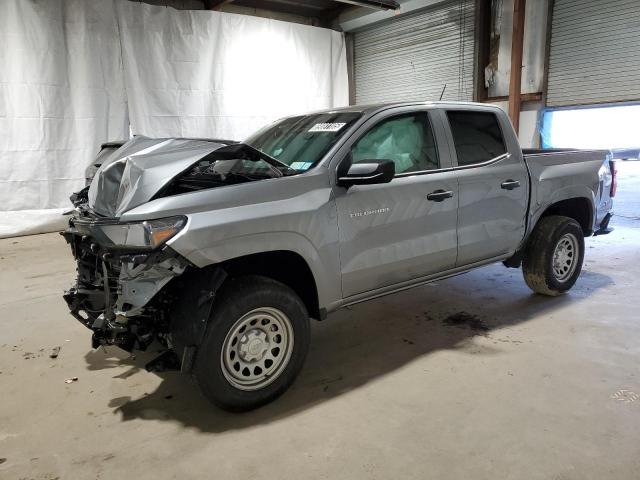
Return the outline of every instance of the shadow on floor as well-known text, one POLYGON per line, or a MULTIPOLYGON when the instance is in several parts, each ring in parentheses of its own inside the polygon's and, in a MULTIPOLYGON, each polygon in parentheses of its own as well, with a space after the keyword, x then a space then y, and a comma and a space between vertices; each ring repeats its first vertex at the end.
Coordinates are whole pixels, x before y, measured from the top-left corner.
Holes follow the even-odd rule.
MULTIPOLYGON (((346 393, 399 368, 418 358, 443 349, 457 349, 472 355, 503 355, 505 342, 522 343, 508 338, 504 329, 571 306, 595 291, 613 283, 608 276, 586 271, 570 294, 554 298, 533 295, 524 284, 519 271, 506 270, 501 267, 490 267, 435 284, 420 287, 341 310, 323 322, 315 322, 312 326, 312 345, 304 368, 293 387, 276 401, 255 411, 242 414, 230 414, 210 405, 201 395, 188 376, 173 372, 159 374, 163 380, 155 391, 135 400, 127 396, 111 399, 109 405, 126 421, 137 418, 172 421, 207 432, 217 433, 268 423, 299 412, 346 393), (474 340, 479 335, 495 341, 477 344, 474 340)), ((137 372, 152 355, 139 356, 134 360, 122 353, 122 358, 105 358, 104 353, 91 352, 85 356, 91 370, 126 364, 132 367, 121 378, 137 372)), ((426 373, 423 381, 428 382, 430 377, 426 373)))

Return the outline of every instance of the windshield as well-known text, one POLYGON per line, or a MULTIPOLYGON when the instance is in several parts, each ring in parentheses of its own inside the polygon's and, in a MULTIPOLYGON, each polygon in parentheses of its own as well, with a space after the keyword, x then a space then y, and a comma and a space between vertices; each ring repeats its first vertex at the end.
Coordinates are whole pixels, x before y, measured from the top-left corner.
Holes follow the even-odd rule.
POLYGON ((334 112, 291 117, 280 121, 261 130, 243 142, 299 172, 305 171, 312 167, 320 160, 355 121, 361 116, 361 112, 334 112))

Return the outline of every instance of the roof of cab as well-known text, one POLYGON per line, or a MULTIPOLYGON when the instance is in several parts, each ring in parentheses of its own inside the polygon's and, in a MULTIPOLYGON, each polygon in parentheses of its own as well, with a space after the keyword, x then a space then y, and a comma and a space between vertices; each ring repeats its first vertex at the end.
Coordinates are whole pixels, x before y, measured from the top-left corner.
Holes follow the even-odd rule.
POLYGON ((380 103, 361 105, 354 105, 336 108, 319 110, 311 113, 315 114, 339 112, 352 112, 371 115, 378 112, 391 108, 410 106, 428 106, 448 108, 457 107, 482 107, 487 109, 500 108, 495 105, 484 103, 452 101, 407 101, 403 102, 394 102, 380 103))

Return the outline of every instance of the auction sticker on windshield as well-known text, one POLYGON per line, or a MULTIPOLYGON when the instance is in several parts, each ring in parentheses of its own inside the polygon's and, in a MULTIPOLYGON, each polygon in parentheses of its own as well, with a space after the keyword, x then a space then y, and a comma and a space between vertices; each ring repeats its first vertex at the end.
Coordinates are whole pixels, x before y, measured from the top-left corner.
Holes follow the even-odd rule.
POLYGON ((312 128, 307 131, 309 132, 337 132, 347 124, 345 123, 316 123, 312 128))
POLYGON ((290 168, 292 168, 296 170, 302 170, 302 171, 306 170, 310 168, 312 164, 312 162, 295 162, 291 163, 290 168))

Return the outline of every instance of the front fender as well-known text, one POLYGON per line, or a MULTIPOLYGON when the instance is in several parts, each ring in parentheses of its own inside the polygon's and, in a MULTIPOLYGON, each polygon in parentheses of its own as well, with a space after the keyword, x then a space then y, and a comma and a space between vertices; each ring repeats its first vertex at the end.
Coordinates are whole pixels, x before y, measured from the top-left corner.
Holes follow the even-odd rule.
POLYGON ((330 304, 341 298, 341 284, 339 280, 339 262, 337 250, 337 242, 331 241, 322 242, 317 246, 307 237, 297 232, 289 231, 273 231, 229 236, 208 242, 199 248, 189 248, 188 235, 171 244, 171 248, 195 265, 201 268, 237 258, 253 254, 280 251, 289 251, 297 254, 304 259, 313 275, 316 285, 320 307, 330 304))

